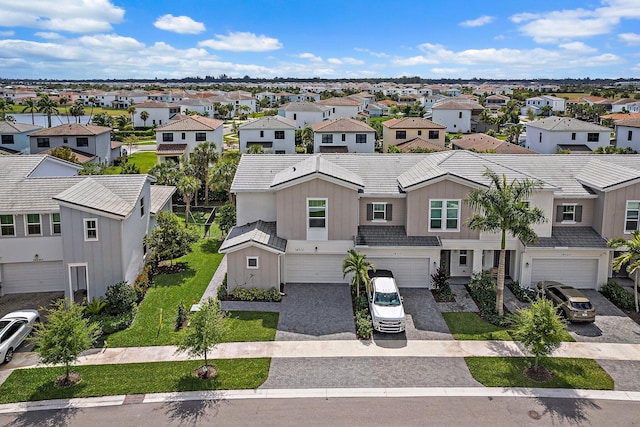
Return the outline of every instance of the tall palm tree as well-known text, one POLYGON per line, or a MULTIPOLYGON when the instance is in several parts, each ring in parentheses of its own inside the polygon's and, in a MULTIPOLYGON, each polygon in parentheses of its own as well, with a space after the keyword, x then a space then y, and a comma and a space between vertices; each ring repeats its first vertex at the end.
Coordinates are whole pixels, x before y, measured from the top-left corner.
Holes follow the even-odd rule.
POLYGON ((79 123, 80 117, 85 114, 84 113, 84 105, 82 101, 80 100, 76 100, 73 105, 69 108, 69 113, 74 117, 74 121, 75 123, 79 123))
POLYGON ((95 107, 97 103, 97 99, 96 98, 92 96, 93 97, 88 98, 88 101, 91 107, 90 114, 87 123, 88 124, 90 123, 93 115, 94 107, 95 107))
MULTIPOLYGON (((59 97, 59 102, 58 100, 59 105, 65 107, 69 104, 70 100, 71 100, 69 96, 63 95, 59 97)), ((67 118, 67 122, 69 123, 69 111, 68 108, 65 114, 67 118)))
POLYGON ((626 271, 630 274, 634 274, 634 292, 635 308, 636 312, 639 312, 639 307, 638 286, 640 271, 640 231, 636 230, 633 231, 631 239, 627 240, 623 238, 616 238, 608 240, 608 246, 611 248, 625 250, 622 254, 613 259, 612 268, 617 272, 627 263, 626 271))
MULTIPOLYGON (((131 122, 133 125, 134 121, 134 116, 136 111, 136 107, 132 104, 128 107, 127 112, 130 114, 131 118, 131 122)), ((132 100, 131 102, 133 102, 132 100)))
POLYGON ((504 315, 503 304, 506 249, 506 233, 508 232, 514 237, 519 238, 525 245, 537 241, 537 235, 531 225, 546 222, 546 218, 541 208, 529 206, 529 198, 533 192, 541 187, 540 182, 525 179, 508 182, 505 176, 500 177, 493 171, 487 168, 483 175, 491 181, 489 187, 474 189, 469 192, 465 201, 476 213, 466 220, 465 225, 474 231, 501 234, 501 241, 496 293, 496 310, 499 317, 504 315))
POLYGON ((36 102, 31 98, 27 98, 23 103, 24 106, 22 110, 22 113, 29 112, 31 113, 32 119, 32 125, 34 125, 35 124, 34 119, 34 112, 38 112, 38 106, 36 102))
POLYGON ((235 174, 239 160, 236 158, 225 158, 221 161, 219 161, 209 170, 209 183, 212 188, 218 191, 226 191, 230 203, 234 204, 233 194, 231 192, 231 187, 235 174))
POLYGON ((200 165, 200 166, 203 171, 203 180, 205 184, 205 207, 209 202, 209 190, 210 186, 209 181, 209 171, 211 164, 218 162, 219 157, 216 144, 208 141, 205 141, 198 144, 194 149, 191 155, 190 160, 200 165))
POLYGON ((176 186, 181 176, 181 172, 178 164, 171 160, 166 160, 156 165, 150 169, 148 173, 156 178, 158 185, 163 185, 176 186))
POLYGON ((37 104, 38 108, 38 111, 46 115, 48 120, 48 125, 49 129, 52 126, 51 119, 52 114, 58 114, 59 110, 57 109, 57 105, 47 94, 43 94, 37 104))
POLYGON ((185 225, 188 225, 188 221, 190 213, 190 205, 197 192, 200 187, 200 181, 196 178, 192 176, 184 176, 178 181, 177 188, 178 192, 181 194, 185 203, 185 225))
POLYGON ((143 120, 143 124, 146 128, 146 122, 149 118, 149 113, 146 111, 141 111, 140 114, 140 119, 143 120))
POLYGON ((351 283, 356 289, 356 294, 360 296, 360 288, 363 283, 368 293, 371 281, 368 272, 370 269, 375 271, 375 266, 370 262, 366 260, 366 255, 358 253, 355 249, 350 249, 346 252, 350 255, 344 260, 342 265, 343 277, 345 277, 349 274, 354 274, 351 283))

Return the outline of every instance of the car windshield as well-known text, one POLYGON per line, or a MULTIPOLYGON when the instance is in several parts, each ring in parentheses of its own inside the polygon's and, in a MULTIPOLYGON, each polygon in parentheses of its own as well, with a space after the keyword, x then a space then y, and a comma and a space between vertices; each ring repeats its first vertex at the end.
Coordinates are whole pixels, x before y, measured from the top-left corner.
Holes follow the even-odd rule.
POLYGON ((10 321, 2 320, 4 321, 0 321, 0 331, 1 331, 6 327, 9 325, 10 321))
POLYGON ((571 305, 574 309, 579 310, 588 310, 592 309, 592 306, 590 302, 571 302, 571 305))
POLYGON ((400 301, 399 296, 396 292, 387 293, 377 292, 376 294, 375 292, 374 303, 383 306, 396 306, 400 305, 400 301))

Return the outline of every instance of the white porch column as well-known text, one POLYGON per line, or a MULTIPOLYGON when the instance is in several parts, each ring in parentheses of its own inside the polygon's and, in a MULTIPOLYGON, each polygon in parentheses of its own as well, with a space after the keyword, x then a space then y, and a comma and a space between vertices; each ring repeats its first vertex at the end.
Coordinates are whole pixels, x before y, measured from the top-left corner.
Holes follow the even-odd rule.
POLYGON ((477 272, 481 272, 483 268, 482 262, 483 258, 483 250, 481 249, 474 249, 473 252, 472 271, 473 273, 477 272))

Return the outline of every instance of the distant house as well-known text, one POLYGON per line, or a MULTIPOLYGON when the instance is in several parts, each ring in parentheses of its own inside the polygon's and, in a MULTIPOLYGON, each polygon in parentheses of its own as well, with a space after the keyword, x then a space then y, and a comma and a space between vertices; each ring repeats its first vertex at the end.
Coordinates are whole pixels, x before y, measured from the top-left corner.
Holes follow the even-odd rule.
POLYGON ((349 118, 339 118, 314 124, 313 126, 314 134, 314 153, 338 153, 373 153, 375 149, 375 130, 365 123, 361 121, 349 118))
POLYGON ((292 102, 281 106, 278 110, 278 115, 294 121, 296 123, 296 127, 300 129, 332 118, 331 108, 316 102, 292 102))
POLYGON ((223 148, 223 121, 205 117, 193 115, 157 128, 155 129, 157 149, 158 163, 170 159, 178 163, 183 159, 188 160, 190 155, 198 144, 206 141, 215 143, 218 151, 221 155, 223 148))
POLYGON ((625 112, 634 113, 640 112, 640 100, 627 98, 612 102, 611 107, 611 113, 621 112, 625 112))
POLYGON ((243 124, 239 128, 239 147, 241 153, 245 153, 249 147, 260 144, 266 153, 285 154, 295 154, 295 134, 296 126, 295 122, 280 116, 266 116, 258 119, 249 121, 243 124))
POLYGON ((160 126, 168 124, 175 114, 179 114, 181 109, 179 104, 154 101, 147 101, 136 105, 136 110, 133 116, 133 123, 134 127, 155 126, 160 126), (144 110, 148 115, 147 121, 141 119, 141 114, 144 110))
POLYGON ((452 148, 455 150, 472 150, 478 152, 484 152, 500 154, 535 154, 535 152, 519 145, 513 144, 490 136, 485 134, 476 133, 462 136, 451 140, 452 148))
POLYGON ((201 115, 208 117, 213 117, 215 113, 214 103, 211 99, 207 98, 187 98, 175 103, 180 106, 180 114, 186 114, 189 112, 195 112, 201 115))
POLYGON ((63 146, 68 147, 82 157, 85 162, 95 162, 107 165, 112 164, 115 159, 121 155, 121 144, 118 143, 112 144, 111 137, 112 128, 90 125, 73 123, 71 124, 65 124, 40 130, 29 135, 30 143, 30 154, 36 154, 46 152, 54 148, 63 146))
POLYGON ((503 95, 495 94, 494 95, 490 95, 485 98, 485 107, 493 110, 497 110, 501 107, 506 106, 511 97, 503 95))
POLYGON ((479 116, 484 109, 484 107, 473 101, 466 101, 454 99, 450 99, 439 102, 432 106, 432 120, 437 123, 444 125, 446 128, 446 132, 450 132, 454 133, 458 132, 467 133, 476 131, 476 126, 479 116))
POLYGON ((30 154, 30 145, 29 134, 41 129, 41 127, 33 125, 21 123, 14 123, 6 121, 0 121, 0 149, 8 154, 30 154))
POLYGON ((399 118, 383 121, 383 152, 386 153, 389 146, 396 145, 421 137, 426 140, 440 146, 445 147, 446 126, 423 118, 413 117, 399 118))
POLYGON ((617 148, 629 148, 635 150, 636 152, 640 152, 640 118, 636 118, 634 119, 626 119, 617 121, 615 126, 616 144, 617 148))
POLYGON ((377 117, 388 116, 390 108, 386 105, 382 103, 370 102, 367 106, 364 111, 366 113, 371 117, 377 117))
POLYGON ((547 106, 551 107, 553 112, 564 112, 566 108, 565 107, 565 99, 552 96, 548 95, 542 95, 537 97, 527 98, 525 102, 525 106, 521 108, 521 115, 527 115, 528 110, 532 110, 535 115, 540 115, 543 107, 547 106))
POLYGON ((320 104, 330 108, 332 118, 356 118, 360 112, 364 111, 364 100, 359 100, 347 97, 335 97, 317 102, 320 104))
POLYGON ((554 154, 560 151, 568 150, 571 152, 590 152, 601 146, 606 146, 610 145, 610 137, 611 129, 591 123, 572 118, 551 116, 547 118, 526 123, 526 147, 538 153, 549 154, 554 154))

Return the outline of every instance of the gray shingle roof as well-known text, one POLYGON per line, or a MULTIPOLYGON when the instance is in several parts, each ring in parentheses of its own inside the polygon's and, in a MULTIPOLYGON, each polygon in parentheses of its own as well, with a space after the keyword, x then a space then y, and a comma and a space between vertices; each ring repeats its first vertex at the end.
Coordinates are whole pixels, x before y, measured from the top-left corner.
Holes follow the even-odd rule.
POLYGON ((0 121, 0 133, 5 134, 14 134, 21 133, 43 129, 39 126, 21 123, 15 123, 7 121, 0 121))
POLYGON ((287 240, 277 237, 276 232, 276 222, 265 222, 260 220, 255 222, 240 226, 233 227, 222 244, 219 249, 220 252, 228 251, 237 246, 247 243, 254 243, 259 244, 283 253, 286 248, 287 240))
POLYGON ((279 110, 285 111, 298 112, 322 112, 329 111, 331 107, 329 107, 315 103, 303 101, 304 102, 294 102, 288 103, 280 107, 279 110))
POLYGON ((150 210, 151 214, 157 214, 161 210, 176 191, 176 187, 172 186, 158 185, 150 185, 150 195, 151 199, 150 210))
POLYGON ((603 160, 597 159, 593 159, 586 164, 580 172, 576 175, 576 179, 580 182, 593 188, 603 191, 612 186, 635 180, 640 179, 640 170, 636 170, 620 165, 613 165, 603 160))
POLYGON ((276 174, 271 184, 271 188, 312 174, 319 174, 338 179, 342 181, 362 187, 364 184, 360 176, 320 156, 312 156, 303 160, 289 168, 287 168, 276 174))
POLYGON ((529 247, 544 248, 558 248, 562 247, 573 248, 607 248, 607 241, 602 237, 591 227, 577 227, 559 226, 557 227, 552 227, 552 233, 551 237, 540 237, 536 243, 528 245, 529 247))
POLYGON ((294 121, 285 118, 280 116, 267 116, 246 122, 239 127, 240 130, 252 130, 275 129, 295 129, 296 125, 294 121))
POLYGON ((359 226, 356 241, 356 246, 427 246, 436 247, 441 246, 441 240, 436 236, 407 236, 406 231, 404 226, 359 226))

